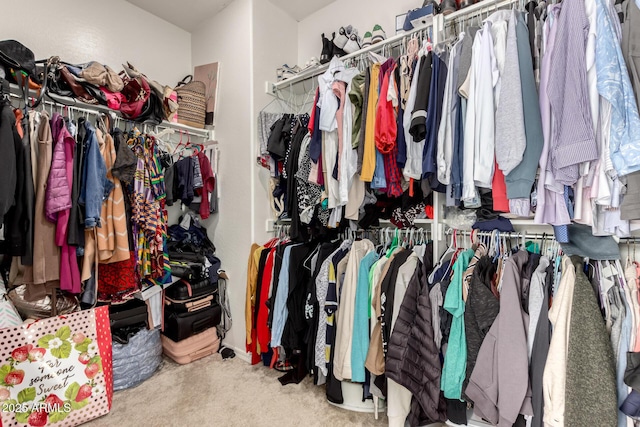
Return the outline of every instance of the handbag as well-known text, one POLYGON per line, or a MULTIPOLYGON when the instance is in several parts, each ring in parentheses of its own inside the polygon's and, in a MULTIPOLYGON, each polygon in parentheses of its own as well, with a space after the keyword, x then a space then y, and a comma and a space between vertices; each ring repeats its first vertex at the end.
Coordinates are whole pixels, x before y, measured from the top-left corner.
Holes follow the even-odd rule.
MULTIPOLYGON (((19 313, 25 318, 39 319, 51 317, 52 311, 52 298, 48 295, 42 299, 34 301, 28 301, 25 297, 27 290, 27 285, 21 285, 10 290, 8 296, 19 313)), ((57 290, 56 307, 56 312, 61 315, 71 313, 77 310, 79 304, 76 297, 57 290)))
POLYGON ((41 320, 28 324, 0 330, 0 386, 8 396, 0 413, 2 424, 6 426, 27 424, 33 426, 59 425, 76 426, 110 412, 113 393, 112 362, 112 345, 107 306, 41 320))
POLYGON ((149 86, 150 90, 150 95, 149 100, 144 107, 139 121, 156 125, 161 123, 165 119, 170 121, 175 114, 178 108, 176 95, 173 88, 161 84, 155 80, 149 78, 130 63, 128 62, 122 66, 126 74, 131 78, 140 78, 145 80, 149 86))
POLYGON ((204 128, 206 116, 206 87, 204 83, 199 81, 193 81, 193 75, 188 75, 181 81, 177 85, 175 89, 178 97, 178 123, 198 128, 204 128))
POLYGON ((22 320, 16 309, 12 303, 7 297, 6 290, 4 284, 0 281, 0 329, 5 328, 17 326, 22 324, 22 320))
POLYGON ((121 92, 125 99, 121 104, 120 110, 124 117, 128 119, 135 119, 140 116, 150 95, 150 88, 146 80, 141 77, 136 77, 132 78, 121 72, 125 84, 123 90, 121 92))
MULTIPOLYGON (((12 40, 0 41, 0 63, 5 67, 9 69, 20 70, 26 72, 31 78, 36 77, 36 70, 35 57, 32 51, 18 41, 12 40)), ((10 72, 5 75, 10 75, 10 72)))
POLYGON ((5 40, 0 42, 0 64, 5 70, 5 78, 9 79, 12 75, 16 82, 22 88, 25 104, 31 108, 37 107, 43 99, 46 89, 48 72, 50 60, 42 61, 46 63, 42 81, 39 77, 39 73, 37 72, 36 63, 41 61, 36 61, 33 52, 28 48, 19 42, 14 40, 5 40), (29 90, 35 81, 36 87, 40 89, 38 95, 30 105, 29 100, 29 90), (44 80, 42 85, 38 84, 44 80))

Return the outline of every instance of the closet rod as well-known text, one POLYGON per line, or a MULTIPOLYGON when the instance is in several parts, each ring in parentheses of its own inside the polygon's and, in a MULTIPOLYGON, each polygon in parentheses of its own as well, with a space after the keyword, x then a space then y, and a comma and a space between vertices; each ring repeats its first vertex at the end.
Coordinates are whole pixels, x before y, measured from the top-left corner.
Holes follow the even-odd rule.
MULTIPOLYGON (((431 23, 415 28, 410 31, 406 32, 390 37, 383 41, 361 49, 353 53, 340 57, 340 59, 344 62, 354 59, 366 53, 372 52, 376 52, 394 44, 417 33, 430 29, 433 24, 431 23)), ((329 63, 322 66, 306 71, 300 73, 295 76, 276 83, 268 83, 267 93, 274 96, 279 91, 293 85, 313 78, 324 73, 328 69, 329 63)), ((486 2, 491 0, 482 0, 486 2)))
MULTIPOLYGON (((554 241, 556 237, 551 233, 545 234, 513 232, 498 232, 501 238, 520 239, 524 238, 527 239, 544 239, 554 241)), ((453 235, 455 233, 459 236, 468 237, 474 234, 474 236, 491 237, 493 234, 493 232, 481 231, 458 230, 450 228, 446 229, 446 235, 449 236, 453 235)))
MULTIPOLYGON (((98 114, 102 113, 113 114, 120 120, 136 123, 135 120, 126 119, 117 111, 102 105, 93 105, 84 103, 73 98, 65 97, 54 94, 48 94, 52 100, 43 99, 43 103, 58 108, 68 107, 77 111, 92 114, 98 114)), ((177 123, 164 121, 157 125, 147 124, 147 126, 163 128, 164 129, 172 129, 180 131, 185 131, 189 134, 208 139, 210 139, 211 135, 209 130, 195 128, 177 123)), ((23 96, 22 89, 17 85, 11 83, 11 97, 22 100, 23 96)), ((29 93, 30 97, 36 97, 36 91, 30 89, 29 93)))
POLYGON ((497 10, 503 7, 508 6, 514 3, 518 3, 520 0, 484 0, 465 8, 444 16, 444 23, 459 19, 463 19, 477 15, 488 10, 497 10))
MULTIPOLYGON (((498 9, 518 2, 521 0, 484 0, 473 5, 445 16, 440 14, 432 17, 434 21, 427 24, 388 38, 384 41, 359 50, 355 52, 341 57, 340 59, 344 61, 354 59, 363 54, 370 52, 375 52, 415 34, 434 27, 434 22, 439 20, 442 22, 449 22, 453 20, 460 19, 476 15, 486 10, 498 9)), ((299 73, 295 76, 277 83, 267 82, 266 93, 274 96, 279 91, 292 86, 295 84, 311 79, 325 72, 328 68, 328 63, 319 67, 299 73)))

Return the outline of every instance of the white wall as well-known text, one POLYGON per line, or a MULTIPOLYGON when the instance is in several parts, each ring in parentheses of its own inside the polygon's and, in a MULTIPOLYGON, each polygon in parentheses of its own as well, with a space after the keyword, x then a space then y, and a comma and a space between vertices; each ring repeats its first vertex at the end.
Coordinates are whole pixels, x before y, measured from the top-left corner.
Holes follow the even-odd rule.
POLYGON ((189 33, 123 0, 100 1, 96 0, 32 0, 25 4, 13 3, 6 0, 2 2, 8 12, 0 27, 0 40, 16 39, 33 51, 37 59, 42 59, 55 55, 70 63, 80 63, 96 60, 108 65, 117 71, 121 71, 123 62, 129 61, 149 77, 167 85, 174 85, 186 75, 192 73, 191 54, 191 37, 189 33), (23 20, 21 16, 26 16, 28 20, 23 20))
POLYGON ((267 0, 235 0, 215 17, 199 25, 198 29, 192 33, 192 59, 194 66, 215 61, 220 61, 219 93, 215 135, 220 145, 221 155, 219 183, 221 187, 220 213, 211 220, 205 223, 216 246, 224 268, 230 276, 229 289, 233 326, 225 341, 226 345, 235 348, 240 357, 245 357, 245 303, 248 255, 252 242, 265 242, 269 237, 265 225, 270 213, 268 198, 268 172, 256 165, 257 145, 257 114, 271 99, 265 92, 265 81, 274 81, 276 68, 284 63, 295 61, 297 53, 297 22, 267 0))
POLYGON ((372 30, 373 26, 377 24, 381 25, 388 37, 395 35, 395 16, 404 13, 409 10, 421 6, 422 2, 418 0, 398 0, 394 1, 384 0, 337 0, 298 23, 298 64, 302 65, 312 57, 320 57, 322 46, 320 35, 324 33, 330 40, 332 31, 338 33, 339 27, 351 25, 358 29, 358 33, 362 38, 366 32, 372 30))
POLYGON ((220 146, 219 184, 221 189, 220 210, 206 225, 210 236, 217 248, 217 254, 231 279, 228 285, 233 321, 233 326, 225 341, 227 345, 243 351, 245 342, 244 313, 247 261, 252 238, 252 213, 253 203, 251 190, 255 165, 251 133, 252 114, 251 105, 252 89, 251 70, 251 0, 235 0, 217 15, 201 24, 192 34, 192 62, 194 66, 218 61, 220 65, 215 136, 220 146))
MULTIPOLYGON (((253 36, 252 58, 253 62, 253 80, 252 131, 253 152, 255 157, 258 151, 257 124, 257 118, 260 111, 274 99, 264 91, 266 81, 274 82, 276 78, 276 69, 284 64, 294 64, 297 57, 297 47, 298 23, 284 11, 267 0, 253 0, 252 26, 253 36)), ((254 241, 263 242, 267 240, 269 236, 266 231, 266 221, 272 217, 268 196, 269 171, 261 167, 254 166, 254 194, 253 201, 255 205, 253 223, 255 227, 254 241)))

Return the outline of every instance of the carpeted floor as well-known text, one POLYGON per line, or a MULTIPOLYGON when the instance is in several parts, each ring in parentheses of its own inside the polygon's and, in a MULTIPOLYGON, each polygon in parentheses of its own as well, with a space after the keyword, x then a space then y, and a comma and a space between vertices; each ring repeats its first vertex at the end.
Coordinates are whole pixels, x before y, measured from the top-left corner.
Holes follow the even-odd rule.
POLYGON ((145 426, 152 427, 216 425, 239 426, 387 426, 387 417, 382 413, 379 420, 375 420, 373 414, 357 413, 337 408, 327 403, 324 394, 324 387, 314 386, 310 377, 300 384, 282 386, 277 379, 282 373, 259 366, 251 366, 238 358, 223 361, 217 354, 187 365, 181 366, 166 358, 164 364, 154 376, 137 387, 115 393, 111 413, 84 425, 91 427, 112 427, 145 426))

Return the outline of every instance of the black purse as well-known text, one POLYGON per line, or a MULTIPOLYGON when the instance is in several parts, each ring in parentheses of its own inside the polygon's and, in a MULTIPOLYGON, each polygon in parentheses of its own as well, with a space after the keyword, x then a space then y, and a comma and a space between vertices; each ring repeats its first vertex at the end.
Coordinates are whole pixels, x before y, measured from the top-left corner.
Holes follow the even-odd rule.
MULTIPOLYGON (((44 71, 44 83, 39 77, 36 66, 35 56, 31 50, 19 42, 14 40, 5 40, 0 42, 0 65, 5 69, 5 75, 8 80, 14 74, 15 81, 22 88, 25 105, 34 108, 38 106, 42 100, 46 91, 48 73, 44 71), (36 83, 42 85, 37 98, 29 105, 29 81, 32 80, 36 83)), ((47 60, 47 65, 47 69, 49 63, 47 60)))
MULTIPOLYGON (((5 40, 0 42, 0 63, 5 67, 6 71, 13 69, 16 71, 25 71, 31 78, 36 78, 36 69, 35 58, 33 52, 19 42, 14 40, 5 40)), ((11 73, 7 72, 8 77, 11 73)))

